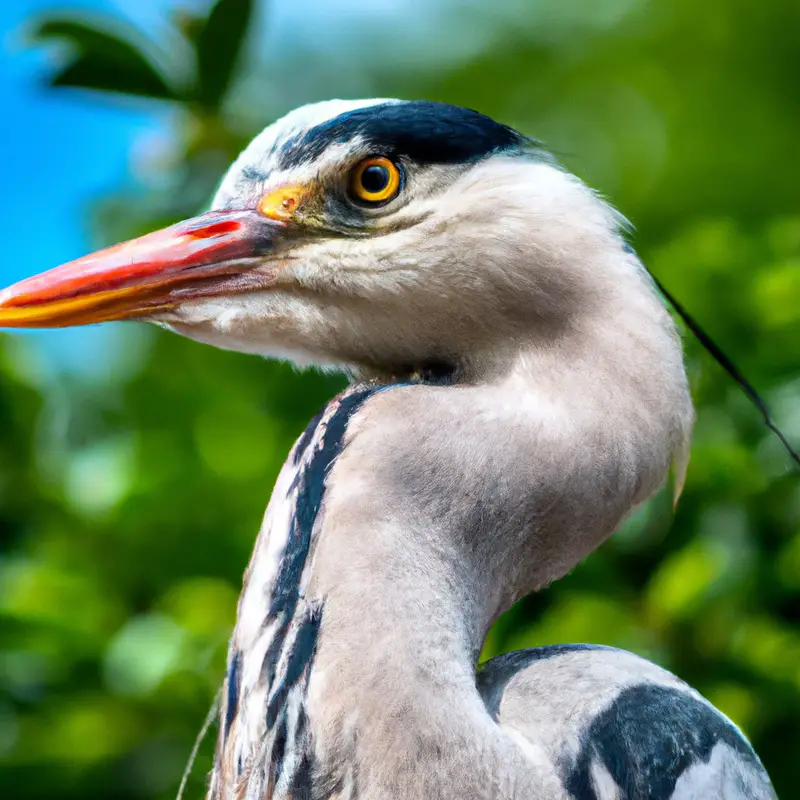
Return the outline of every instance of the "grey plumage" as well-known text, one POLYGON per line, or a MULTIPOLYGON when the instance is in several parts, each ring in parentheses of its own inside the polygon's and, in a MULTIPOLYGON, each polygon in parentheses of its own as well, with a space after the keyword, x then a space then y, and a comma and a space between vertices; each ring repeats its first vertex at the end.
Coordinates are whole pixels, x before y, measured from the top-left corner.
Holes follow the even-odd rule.
MULTIPOLYGON (((619 234, 620 219, 571 175, 539 156, 500 151, 467 164, 427 164, 405 203, 379 237, 312 244, 304 259, 317 269, 305 273, 312 296, 293 307, 289 351, 308 350, 310 361, 340 361, 370 380, 335 400, 283 469, 248 572, 231 649, 245 664, 233 728, 221 740, 209 797, 270 797, 407 798, 766 798, 774 796, 762 766, 736 728, 677 678, 633 655, 601 648, 553 648, 496 658, 475 678, 475 663, 490 621, 517 599, 561 576, 612 532, 629 510, 659 488, 673 460, 681 479, 692 416, 678 338, 644 271, 619 234), (274 684, 263 680, 262 653, 283 624, 266 612, 277 585, 275 560, 295 558, 297 543, 278 544, 305 513, 309 545, 297 578, 296 626, 316 607, 319 623, 305 669, 285 696, 283 723, 264 714, 274 684), (452 365, 443 383, 415 379, 415 369, 432 360, 452 365), (302 486, 316 480, 324 496, 309 516, 302 486), (349 284, 356 262, 362 262, 375 283, 349 284), (660 723, 649 739, 635 733, 655 717, 660 723), (343 424, 331 445, 326 426, 336 416, 343 424), (311 476, 318 459, 329 461, 311 476)), ((328 147, 287 169, 280 141, 298 141, 291 119, 256 139, 222 185, 219 206, 235 205, 289 181, 346 163, 348 146, 359 152, 359 130, 328 147), (264 179, 257 188, 240 175, 254 161, 264 179), (273 180, 271 158, 284 169, 273 180)), ((313 141, 308 115, 335 116, 329 107, 301 111, 306 140, 313 141)))
POLYGON ((625 219, 544 153, 539 144, 477 113, 439 104, 375 100, 325 103, 300 108, 259 135, 231 167, 208 214, 0 292, 0 325, 73 324, 137 316, 216 346, 348 371, 354 384, 327 407, 300 438, 279 476, 245 578, 231 645, 209 800, 309 798, 316 800, 653 800, 775 798, 763 766, 735 726, 677 678, 636 656, 611 649, 576 645, 532 650, 493 659, 476 675, 477 658, 490 624, 516 600, 555 581, 605 540, 631 510, 661 487, 672 465, 680 491, 693 419, 679 337, 647 273, 624 239, 625 219), (354 183, 371 166, 369 186, 354 183))

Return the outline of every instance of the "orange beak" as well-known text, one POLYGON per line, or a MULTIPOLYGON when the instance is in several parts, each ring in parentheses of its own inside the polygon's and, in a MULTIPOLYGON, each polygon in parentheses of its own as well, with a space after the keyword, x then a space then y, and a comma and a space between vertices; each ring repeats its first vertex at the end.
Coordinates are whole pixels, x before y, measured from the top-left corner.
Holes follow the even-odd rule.
POLYGON ((0 328, 48 328, 74 326, 106 321, 150 316, 170 309, 187 300, 266 287, 274 280, 276 270, 253 269, 264 264, 260 259, 274 250, 276 238, 286 226, 255 211, 213 211, 164 229, 97 252, 20 282, 0 292, 0 328))

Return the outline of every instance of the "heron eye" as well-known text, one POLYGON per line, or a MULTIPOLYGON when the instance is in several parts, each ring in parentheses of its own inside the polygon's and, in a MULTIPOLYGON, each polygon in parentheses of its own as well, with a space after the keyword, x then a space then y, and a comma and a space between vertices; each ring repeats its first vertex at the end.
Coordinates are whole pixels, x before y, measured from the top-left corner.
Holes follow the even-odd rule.
POLYGON ((400 169, 391 161, 384 157, 373 157, 362 161, 351 171, 349 189, 352 199, 363 204, 383 204, 395 198, 400 191, 402 180, 400 169))

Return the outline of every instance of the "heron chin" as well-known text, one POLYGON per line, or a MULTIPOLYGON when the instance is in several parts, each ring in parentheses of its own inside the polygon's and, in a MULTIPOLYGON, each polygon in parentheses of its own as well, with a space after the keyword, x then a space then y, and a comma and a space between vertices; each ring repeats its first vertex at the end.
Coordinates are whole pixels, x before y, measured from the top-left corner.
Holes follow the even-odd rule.
POLYGON ((602 543, 631 511, 663 485, 672 465, 679 486, 686 465, 693 415, 678 334, 644 267, 625 241, 626 220, 529 138, 474 111, 434 102, 374 100, 323 102, 297 109, 262 132, 231 166, 208 213, 30 278, 0 293, 0 327, 56 327, 122 319, 144 319, 213 346, 347 371, 353 384, 326 407, 300 437, 278 478, 245 579, 230 647, 209 798, 365 800, 704 800, 776 797, 761 763, 738 729, 689 686, 656 665, 627 652, 597 645, 548 646, 507 654, 476 667, 491 622, 519 599, 559 578, 602 543))

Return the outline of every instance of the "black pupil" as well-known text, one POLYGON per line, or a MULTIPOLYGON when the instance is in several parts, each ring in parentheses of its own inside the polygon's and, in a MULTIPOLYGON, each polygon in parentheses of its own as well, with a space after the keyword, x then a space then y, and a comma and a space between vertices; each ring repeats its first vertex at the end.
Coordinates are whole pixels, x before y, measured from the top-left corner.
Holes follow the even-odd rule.
POLYGON ((381 192, 386 189, 390 182, 391 178, 389 170, 386 166, 378 165, 370 165, 364 169, 361 175, 361 185, 366 192, 372 194, 376 194, 381 192))

